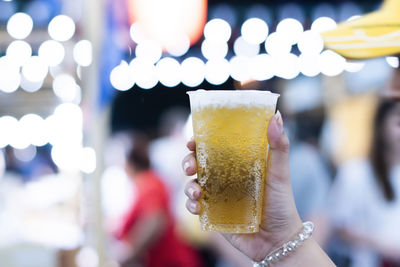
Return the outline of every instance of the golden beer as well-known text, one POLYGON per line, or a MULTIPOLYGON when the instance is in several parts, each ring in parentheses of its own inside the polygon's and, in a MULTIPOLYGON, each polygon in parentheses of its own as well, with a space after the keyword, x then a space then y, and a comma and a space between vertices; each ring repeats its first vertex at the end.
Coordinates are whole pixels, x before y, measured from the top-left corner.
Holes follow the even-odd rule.
POLYGON ((198 168, 198 180, 203 192, 200 202, 201 207, 200 218, 203 230, 208 231, 239 233, 247 233, 258 232, 261 219, 262 206, 264 197, 264 188, 266 176, 266 161, 268 145, 267 134, 268 123, 274 112, 278 95, 263 91, 200 91, 189 92, 190 97, 198 168))

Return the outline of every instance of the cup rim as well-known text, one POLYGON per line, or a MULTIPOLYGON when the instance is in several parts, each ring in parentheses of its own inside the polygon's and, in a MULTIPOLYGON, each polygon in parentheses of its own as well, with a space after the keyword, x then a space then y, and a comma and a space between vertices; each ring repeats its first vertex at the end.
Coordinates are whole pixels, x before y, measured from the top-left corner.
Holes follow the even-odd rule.
POLYGON ((224 93, 229 94, 227 93, 240 94, 271 94, 271 95, 279 97, 281 95, 277 93, 272 93, 271 91, 265 90, 234 90, 236 89, 228 90, 211 90, 200 89, 196 90, 193 90, 185 92, 189 95, 193 94, 206 93, 224 93))

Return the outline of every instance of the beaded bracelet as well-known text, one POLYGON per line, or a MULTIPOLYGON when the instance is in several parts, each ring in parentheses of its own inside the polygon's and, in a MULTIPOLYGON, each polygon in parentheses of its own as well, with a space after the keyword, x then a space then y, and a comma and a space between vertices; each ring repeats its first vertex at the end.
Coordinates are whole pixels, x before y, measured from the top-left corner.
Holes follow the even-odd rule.
POLYGON ((314 229, 314 225, 312 222, 308 221, 303 223, 303 227, 301 231, 297 234, 296 235, 294 239, 288 242, 287 242, 282 246, 266 256, 263 261, 257 262, 253 262, 253 267, 269 267, 273 264, 280 260, 281 258, 286 256, 304 243, 304 241, 311 237, 314 229))

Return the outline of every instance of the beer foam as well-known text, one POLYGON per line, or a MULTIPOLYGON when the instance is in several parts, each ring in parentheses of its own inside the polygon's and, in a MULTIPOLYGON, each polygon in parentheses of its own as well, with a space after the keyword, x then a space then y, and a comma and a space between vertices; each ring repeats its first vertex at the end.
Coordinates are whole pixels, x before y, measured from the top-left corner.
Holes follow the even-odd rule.
POLYGON ((187 92, 190 98, 190 103, 192 109, 202 108, 211 106, 216 107, 230 107, 245 106, 252 107, 256 106, 261 107, 270 107, 271 109, 275 109, 276 104, 279 94, 271 93, 270 91, 248 90, 207 90, 199 89, 201 90, 191 91, 187 92))

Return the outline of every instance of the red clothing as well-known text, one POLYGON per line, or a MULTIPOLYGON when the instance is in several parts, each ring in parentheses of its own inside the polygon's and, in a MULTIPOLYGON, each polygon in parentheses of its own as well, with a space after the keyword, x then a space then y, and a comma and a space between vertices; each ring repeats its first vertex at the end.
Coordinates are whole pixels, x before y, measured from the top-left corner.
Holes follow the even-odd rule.
POLYGON ((137 198, 126 215, 123 223, 118 235, 119 239, 129 240, 131 230, 135 227, 135 223, 140 217, 150 215, 156 212, 163 211, 167 216, 167 226, 165 232, 158 241, 146 252, 145 267, 197 267, 201 266, 201 261, 195 250, 181 240, 179 238, 175 232, 174 227, 174 221, 169 208, 169 196, 166 187, 155 172, 151 171, 146 171, 141 173, 134 179, 136 186, 137 198))

